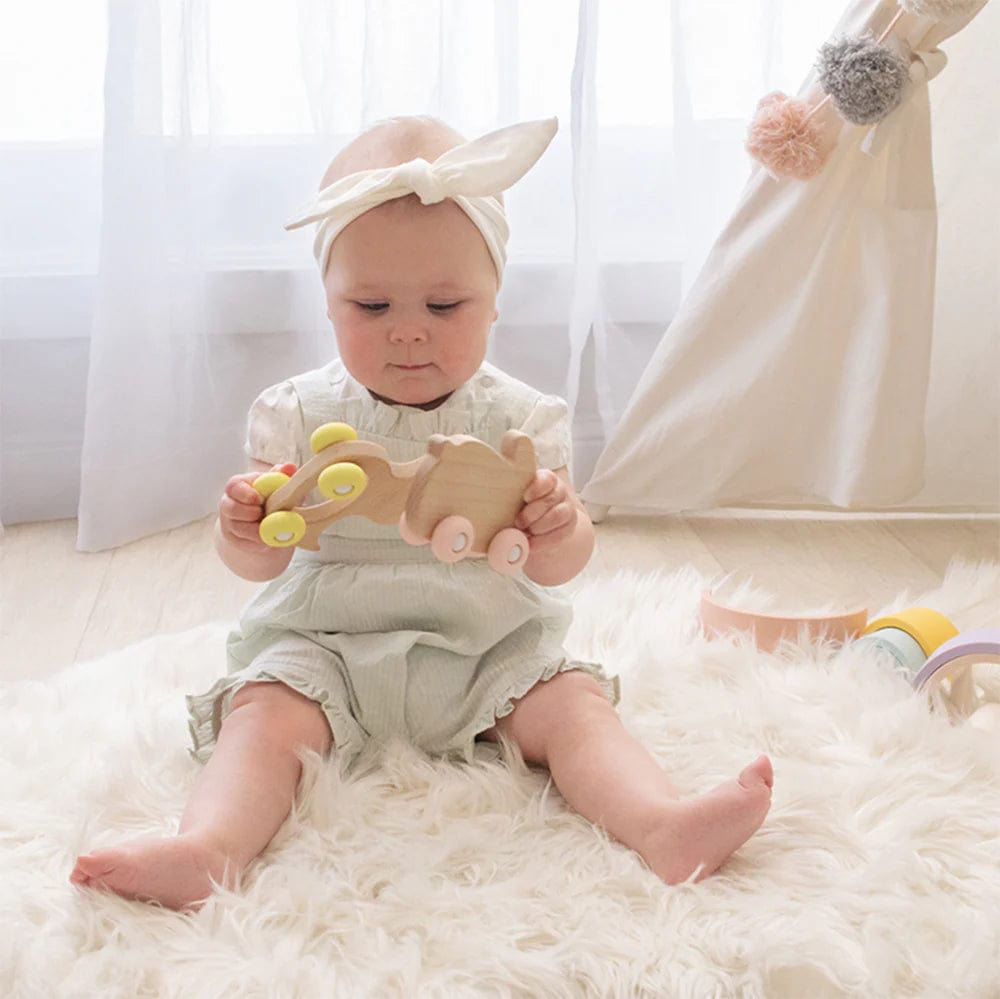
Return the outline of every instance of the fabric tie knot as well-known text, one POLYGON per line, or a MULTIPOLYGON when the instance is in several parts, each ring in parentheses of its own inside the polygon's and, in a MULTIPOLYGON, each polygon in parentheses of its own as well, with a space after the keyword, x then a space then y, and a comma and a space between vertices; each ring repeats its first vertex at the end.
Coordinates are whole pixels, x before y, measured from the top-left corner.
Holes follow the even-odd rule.
POLYGON ((449 149, 431 163, 420 157, 392 167, 383 167, 360 171, 340 178, 318 192, 313 201, 285 226, 288 230, 316 222, 314 253, 321 275, 325 274, 333 242, 344 228, 361 215, 383 203, 415 193, 423 205, 434 205, 450 197, 480 230, 501 281, 506 260, 506 247, 509 231, 499 195, 523 176, 544 152, 559 128, 557 119, 551 118, 510 125, 449 149))
POLYGON ((418 158, 399 165, 395 170, 395 182, 411 189, 419 198, 422 204, 429 205, 438 203, 445 199, 448 195, 442 179, 429 162, 421 158, 418 158))

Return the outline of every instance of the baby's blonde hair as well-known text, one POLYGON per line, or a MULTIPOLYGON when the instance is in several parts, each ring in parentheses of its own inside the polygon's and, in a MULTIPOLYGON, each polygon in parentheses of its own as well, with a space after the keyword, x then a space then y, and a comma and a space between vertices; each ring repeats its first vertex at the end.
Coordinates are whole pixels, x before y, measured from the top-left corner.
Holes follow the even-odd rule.
POLYGON ((389 117, 376 121, 360 133, 338 152, 326 169, 320 184, 320 189, 349 174, 364 170, 399 165, 419 156, 431 162, 448 150, 467 141, 463 135, 440 119, 427 115, 389 117))

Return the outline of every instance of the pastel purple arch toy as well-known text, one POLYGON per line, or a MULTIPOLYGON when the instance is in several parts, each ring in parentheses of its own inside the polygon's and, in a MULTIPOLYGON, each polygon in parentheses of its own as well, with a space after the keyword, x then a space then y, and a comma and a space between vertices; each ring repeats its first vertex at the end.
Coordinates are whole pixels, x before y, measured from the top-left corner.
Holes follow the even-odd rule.
POLYGON ((932 696, 938 696, 953 717, 967 717, 980 728, 1000 728, 1000 704, 983 697, 975 681, 973 666, 980 664, 991 663, 1000 665, 1000 628, 988 627, 965 631, 942 644, 929 658, 913 679, 913 689, 924 691, 932 696))

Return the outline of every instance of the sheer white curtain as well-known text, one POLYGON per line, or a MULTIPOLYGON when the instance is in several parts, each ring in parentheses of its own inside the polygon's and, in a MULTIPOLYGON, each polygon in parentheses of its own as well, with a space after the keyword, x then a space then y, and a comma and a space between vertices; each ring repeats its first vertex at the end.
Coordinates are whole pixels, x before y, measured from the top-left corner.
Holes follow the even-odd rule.
POLYGON ((438 114, 471 137, 514 120, 557 114, 563 127, 544 159, 506 199, 514 236, 490 359, 542 389, 566 394, 575 405, 576 478, 585 478, 750 170, 741 141, 757 97, 771 88, 793 89, 839 12, 840 0, 821 0, 808 6, 776 0, 574 0, 467 2, 463 0, 307 0, 279 5, 253 0, 43 0, 0 12, 0 31, 11 43, 0 129, 0 514, 7 522, 79 515, 81 549, 107 548, 211 513, 225 478, 241 469, 245 409, 261 387, 326 360, 335 349, 305 231, 288 235, 281 225, 315 188, 327 161, 359 128, 383 116, 410 113, 438 114))

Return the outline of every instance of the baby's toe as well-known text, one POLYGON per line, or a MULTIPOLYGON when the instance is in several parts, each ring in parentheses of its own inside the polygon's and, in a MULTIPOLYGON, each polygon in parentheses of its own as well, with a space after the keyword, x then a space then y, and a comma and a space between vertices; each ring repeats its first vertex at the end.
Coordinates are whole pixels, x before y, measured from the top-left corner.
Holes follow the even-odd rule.
POLYGON ((109 873, 114 870, 114 864, 110 862, 107 857, 100 854, 85 854, 78 857, 74 868, 70 876, 70 882, 77 884, 89 884, 93 879, 109 873))
POLYGON ((770 760, 766 755, 762 755, 742 770, 738 779, 740 785, 749 791, 758 790, 763 783, 769 790, 773 787, 773 768, 770 760))

